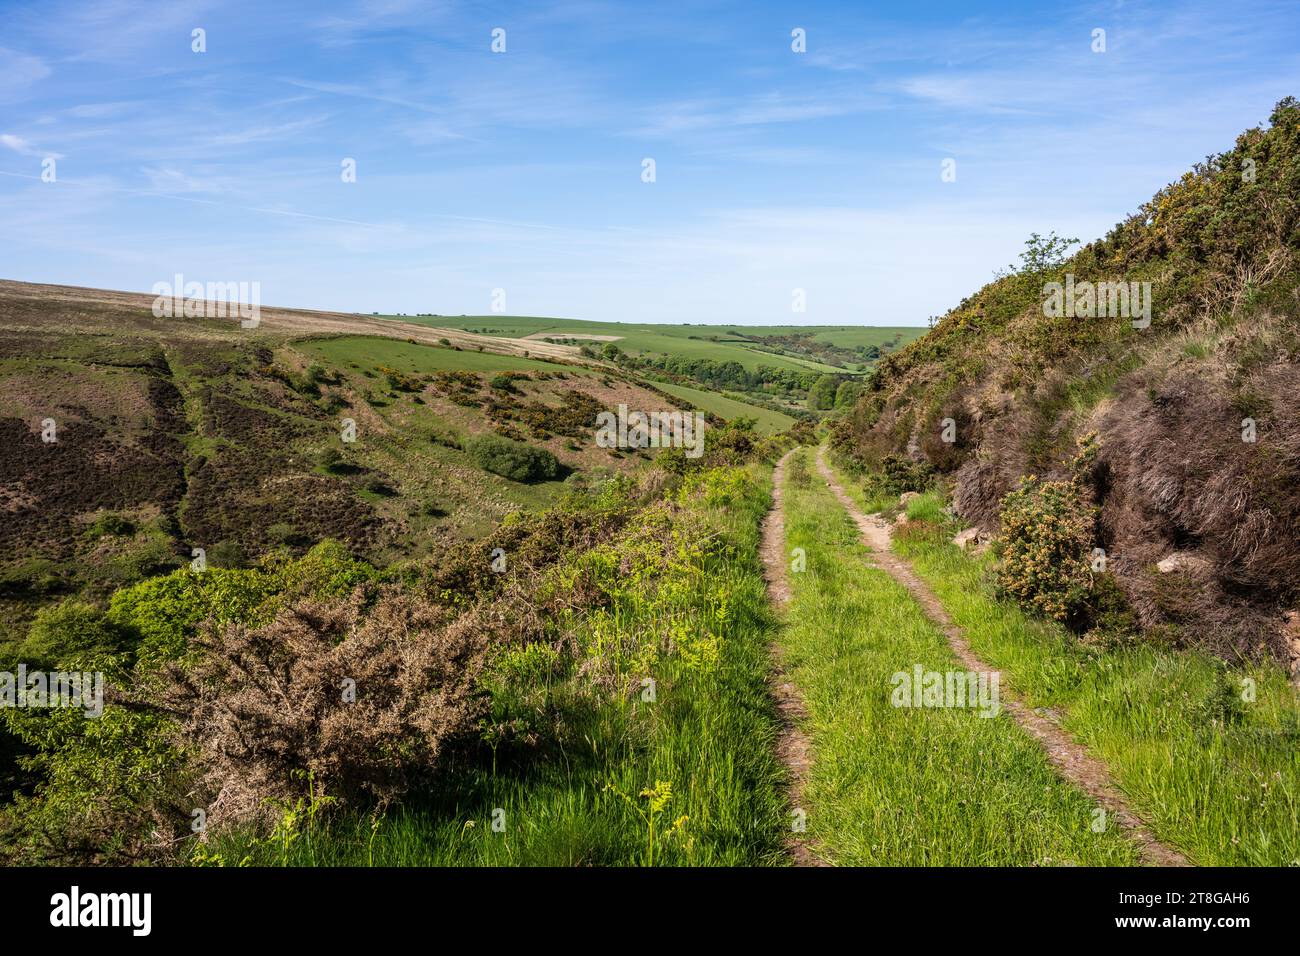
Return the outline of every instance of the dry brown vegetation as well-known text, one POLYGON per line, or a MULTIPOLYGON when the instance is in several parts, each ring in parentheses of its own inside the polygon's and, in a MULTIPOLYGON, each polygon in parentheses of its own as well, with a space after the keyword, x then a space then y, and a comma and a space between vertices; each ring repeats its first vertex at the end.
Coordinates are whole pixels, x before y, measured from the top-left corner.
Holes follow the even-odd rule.
POLYGON ((306 773, 318 788, 337 798, 371 797, 383 804, 407 791, 415 774, 434 771, 446 743, 472 728, 482 706, 476 687, 488 650, 492 623, 483 608, 457 616, 444 607, 390 587, 371 603, 359 592, 337 601, 304 600, 287 608, 266 626, 210 629, 194 643, 195 665, 169 667, 162 705, 178 716, 181 742, 193 748, 203 784, 212 795, 208 811, 210 825, 275 816, 277 804, 303 791, 298 774, 306 773))

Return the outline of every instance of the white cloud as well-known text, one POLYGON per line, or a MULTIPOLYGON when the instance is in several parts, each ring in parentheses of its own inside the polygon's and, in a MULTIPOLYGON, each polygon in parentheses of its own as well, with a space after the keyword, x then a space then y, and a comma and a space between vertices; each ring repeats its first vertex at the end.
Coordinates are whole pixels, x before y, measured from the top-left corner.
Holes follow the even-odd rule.
POLYGON ((5 133, 0 135, 0 145, 5 147, 21 155, 48 158, 63 159, 62 154, 39 149, 26 139, 17 135, 5 133))

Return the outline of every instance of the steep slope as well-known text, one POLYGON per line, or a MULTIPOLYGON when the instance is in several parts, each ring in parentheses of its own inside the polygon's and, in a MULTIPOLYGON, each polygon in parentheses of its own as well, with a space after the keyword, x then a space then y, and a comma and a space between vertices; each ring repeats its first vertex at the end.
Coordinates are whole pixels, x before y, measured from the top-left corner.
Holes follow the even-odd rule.
POLYGON ((1277 105, 1269 126, 1243 132, 1232 149, 1197 166, 1108 233, 1062 262, 1043 243, 1032 244, 1023 268, 998 278, 949 312, 928 336, 882 361, 864 397, 833 435, 834 447, 869 468, 891 457, 927 463, 951 482, 955 507, 965 519, 996 532, 1003 498, 1026 475, 1064 479, 1082 441, 1092 434, 1084 486, 1099 510, 1093 539, 1142 625, 1171 641, 1203 644, 1230 658, 1270 652, 1287 663, 1300 653, 1294 610, 1300 597, 1300 105, 1290 97, 1277 105), (1126 283, 1128 309, 1117 292, 1087 301, 1084 283, 1126 283), (1054 294, 1073 286, 1073 301, 1054 294))

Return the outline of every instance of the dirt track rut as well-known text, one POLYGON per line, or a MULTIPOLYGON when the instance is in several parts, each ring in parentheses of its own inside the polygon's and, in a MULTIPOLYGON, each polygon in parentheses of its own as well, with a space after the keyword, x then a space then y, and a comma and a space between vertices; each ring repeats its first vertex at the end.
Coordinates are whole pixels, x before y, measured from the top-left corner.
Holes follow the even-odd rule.
MULTIPOLYGON (((1131 809, 1111 778, 1107 767, 1079 744, 1057 723, 1004 692, 1001 703, 1016 722, 1040 744, 1061 776, 1084 791, 1106 811, 1107 821, 1120 826, 1137 846, 1145 864, 1155 866, 1186 866, 1190 863, 1181 853, 1157 840, 1145 824, 1131 809)), ((864 514, 843 488, 826 462, 824 446, 817 455, 819 471, 837 498, 860 529, 863 539, 870 549, 872 562, 906 588, 928 617, 942 632, 962 664, 970 671, 990 673, 993 669, 974 654, 961 628, 954 623, 937 597, 904 560, 892 552, 889 526, 878 516, 864 514)))

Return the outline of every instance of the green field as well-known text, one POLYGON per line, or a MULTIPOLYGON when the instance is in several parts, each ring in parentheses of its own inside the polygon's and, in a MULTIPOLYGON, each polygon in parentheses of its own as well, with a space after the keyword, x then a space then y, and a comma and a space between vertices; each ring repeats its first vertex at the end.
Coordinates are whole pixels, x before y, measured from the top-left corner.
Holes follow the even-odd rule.
POLYGON ((351 365, 385 366, 407 374, 428 374, 439 371, 460 370, 483 372, 539 370, 570 372, 576 374, 592 374, 589 370, 526 357, 409 343, 404 341, 370 336, 356 335, 296 343, 297 347, 330 363, 345 368, 351 365))
MULTIPOLYGON (((406 374, 426 374, 448 370, 466 370, 477 372, 544 370, 586 375, 596 374, 590 369, 510 355, 443 348, 369 336, 344 336, 336 338, 296 343, 299 349, 334 366, 387 367, 406 374)), ((758 430, 764 434, 773 434, 784 430, 794 423, 794 418, 783 413, 730 398, 717 392, 671 383, 655 382, 655 387, 669 394, 686 399, 697 407, 726 419, 749 417, 756 419, 758 430)))
MULTIPOLYGON (((556 339, 572 338, 581 340, 584 336, 618 336, 614 340, 621 349, 632 354, 671 355, 690 359, 699 358, 721 362, 736 361, 749 371, 762 366, 843 373, 849 370, 813 360, 770 352, 745 337, 765 337, 812 332, 815 339, 848 348, 864 345, 882 346, 900 334, 902 346, 923 334, 926 329, 911 327, 836 326, 761 326, 665 324, 651 325, 521 316, 389 316, 383 318, 435 327, 457 329, 510 338, 520 338, 541 333, 556 339)), ((590 343, 599 348, 605 339, 592 339, 590 343)))
POLYGON ((656 387, 668 393, 687 400, 702 410, 711 412, 725 419, 748 417, 756 419, 758 431, 764 434, 773 434, 786 430, 794 423, 795 419, 780 412, 739 401, 716 392, 670 383, 655 383, 656 387))

